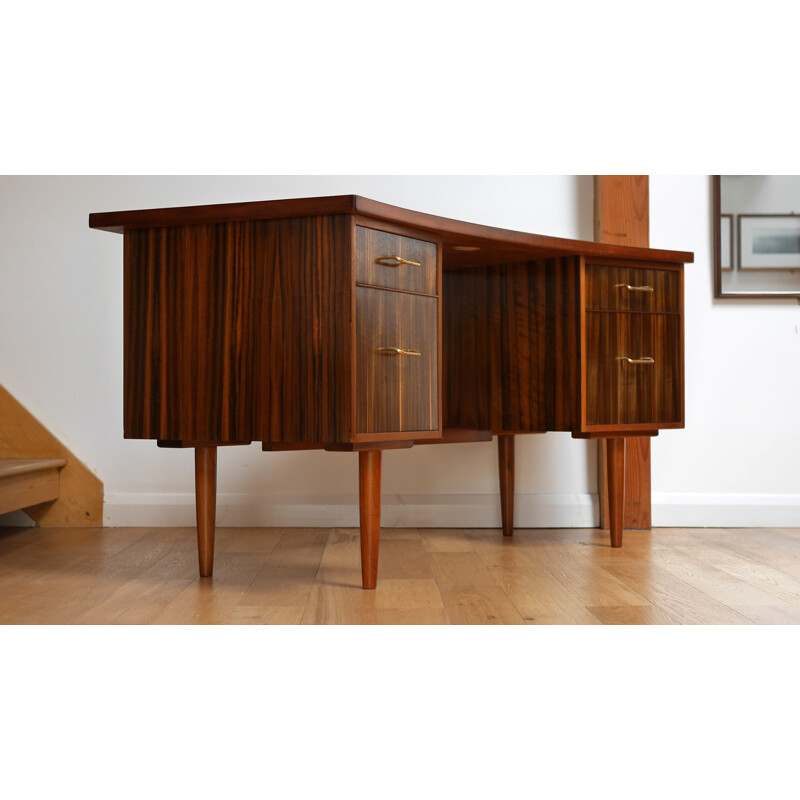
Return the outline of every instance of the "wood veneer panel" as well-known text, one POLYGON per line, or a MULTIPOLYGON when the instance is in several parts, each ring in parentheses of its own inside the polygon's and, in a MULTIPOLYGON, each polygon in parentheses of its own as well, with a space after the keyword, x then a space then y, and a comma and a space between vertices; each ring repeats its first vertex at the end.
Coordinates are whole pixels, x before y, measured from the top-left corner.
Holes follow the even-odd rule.
POLYGON ((580 327, 580 259, 576 258, 551 259, 547 262, 548 282, 548 295, 546 308, 548 341, 545 381, 547 421, 547 431, 577 431, 580 426, 580 410, 581 392, 580 369, 581 336, 580 327))
POLYGON ((437 294, 437 249, 435 243, 365 227, 358 225, 356 229, 356 279, 358 283, 413 292, 433 295, 437 294), (392 260, 390 256, 396 256, 414 263, 404 264, 392 260))
POLYGON ((589 430, 592 426, 645 424, 662 425, 676 425, 682 422, 682 389, 680 355, 680 317, 676 315, 591 311, 586 313, 587 343, 586 425, 589 430), (623 356, 635 359, 652 358, 655 363, 633 364, 619 359, 623 356))
POLYGON ((490 429, 497 435, 574 429, 579 419, 579 260, 571 258, 495 266, 445 273, 443 290, 445 359, 445 425, 490 429))
POLYGON ((346 441, 349 435, 350 311, 351 286, 349 217, 340 216, 198 225, 129 230, 125 235, 124 427, 126 437, 209 442, 250 441, 346 441))
POLYGON ((673 269, 644 269, 620 266, 598 265, 587 263, 586 270, 586 308, 591 309, 680 313, 680 271, 673 269))
MULTIPOLYGON (((572 255, 625 258, 646 262, 659 260, 677 263, 689 263, 694 259, 691 253, 650 249, 553 237, 480 225, 409 210, 354 195, 339 196, 129 211, 90 214, 89 227, 110 231, 121 232, 135 229, 215 223, 229 224, 235 222, 350 214, 434 233, 444 246, 444 269, 457 269, 572 255)), ((625 245, 636 244, 627 237, 625 245)))
POLYGON ((489 314, 485 289, 488 278, 488 267, 478 269, 443 273, 442 307, 443 369, 443 426, 481 430, 491 430, 490 398, 491 394, 489 340, 487 333, 489 325, 489 314))
POLYGON ((438 374, 437 298, 359 286, 356 291, 356 361, 356 434, 428 431, 437 430, 439 417, 438 374), (419 356, 381 352, 386 346, 419 353, 419 356))

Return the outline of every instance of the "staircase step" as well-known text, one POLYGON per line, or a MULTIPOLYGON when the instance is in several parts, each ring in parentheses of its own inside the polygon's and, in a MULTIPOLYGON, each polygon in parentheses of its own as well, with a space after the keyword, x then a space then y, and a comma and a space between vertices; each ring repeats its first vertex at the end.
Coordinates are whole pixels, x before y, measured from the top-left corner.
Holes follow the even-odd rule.
POLYGON ((59 470, 66 465, 66 459, 0 459, 0 514, 6 513, 58 499, 60 490, 59 470))

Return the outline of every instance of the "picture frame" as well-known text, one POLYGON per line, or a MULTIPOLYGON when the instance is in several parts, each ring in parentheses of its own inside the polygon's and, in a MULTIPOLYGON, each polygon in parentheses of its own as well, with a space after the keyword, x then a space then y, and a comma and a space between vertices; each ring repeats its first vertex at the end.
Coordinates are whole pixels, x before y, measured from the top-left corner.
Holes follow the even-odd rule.
POLYGON ((720 268, 723 270, 732 270, 734 262, 733 254, 734 238, 734 223, 732 214, 720 214, 720 268))
POLYGON ((740 270, 800 270, 800 215, 792 214, 773 215, 761 214, 741 214, 738 218, 738 258, 740 270))

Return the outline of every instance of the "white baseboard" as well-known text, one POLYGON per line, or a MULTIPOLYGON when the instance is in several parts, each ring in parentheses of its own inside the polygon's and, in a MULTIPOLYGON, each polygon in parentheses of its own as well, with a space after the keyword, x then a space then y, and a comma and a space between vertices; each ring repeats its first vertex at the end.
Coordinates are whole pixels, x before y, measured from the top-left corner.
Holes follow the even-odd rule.
MULTIPOLYGON (((265 497, 260 495, 218 494, 217 499, 217 526, 312 527, 357 527, 359 523, 358 495, 265 497)), ((500 526, 499 496, 491 494, 460 495, 428 494, 387 494, 382 496, 382 527, 496 528, 500 526)), ((194 494, 166 494, 108 493, 105 498, 104 524, 111 527, 166 526, 190 526, 195 524, 194 494)), ((515 505, 517 527, 595 527, 597 518, 597 496, 586 494, 517 494, 515 505)))
POLYGON ((686 494, 653 492, 652 497, 652 519, 654 527, 800 527, 800 495, 754 494, 686 494))
MULTIPOLYGON (((652 515, 654 527, 800 527, 800 495, 770 495, 653 493, 652 515)), ((311 495, 274 497, 244 494, 219 494, 217 500, 217 524, 221 526, 310 527, 356 527, 358 523, 358 499, 356 495, 311 495)), ((499 497, 495 494, 387 494, 382 497, 382 526, 389 527, 496 528, 500 526, 499 497)), ((169 494, 109 493, 105 499, 105 525, 114 527, 131 526, 191 526, 195 524, 194 495, 189 493, 169 494)), ((598 497, 593 494, 529 494, 515 495, 515 525, 520 528, 592 528, 598 524, 598 497)))
MULTIPOLYGON (((653 527, 800 527, 800 495, 747 494, 696 494, 652 493, 653 527)), ((356 527, 358 523, 358 500, 356 495, 264 497, 260 495, 220 494, 217 499, 217 524, 221 526, 286 527, 356 527)), ((382 523, 384 527, 498 528, 501 524, 498 495, 389 494, 382 497, 382 523)), ((108 493, 105 498, 104 524, 111 527, 171 526, 193 526, 195 522, 194 495, 189 493, 172 494, 108 493)), ((515 500, 515 523, 518 528, 592 528, 598 524, 597 495, 584 494, 517 494, 515 500)), ((34 523, 22 512, 0 515, 0 526, 30 526, 34 523)))

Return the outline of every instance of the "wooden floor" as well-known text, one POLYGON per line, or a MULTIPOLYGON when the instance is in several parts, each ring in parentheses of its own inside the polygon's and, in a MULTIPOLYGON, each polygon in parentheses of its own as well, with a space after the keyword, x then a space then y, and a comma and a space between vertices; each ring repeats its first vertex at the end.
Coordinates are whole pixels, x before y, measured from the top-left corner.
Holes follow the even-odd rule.
POLYGON ((214 578, 198 579, 195 529, 191 528, 22 529, 0 528, 0 624, 453 624, 800 624, 800 529, 660 529, 644 532, 626 531, 622 550, 610 549, 606 532, 591 530, 519 530, 508 540, 496 530, 395 529, 382 531, 378 589, 361 590, 358 531, 353 529, 242 528, 218 529, 214 578))

